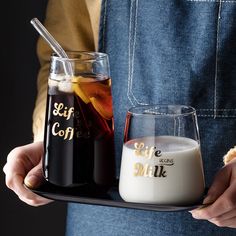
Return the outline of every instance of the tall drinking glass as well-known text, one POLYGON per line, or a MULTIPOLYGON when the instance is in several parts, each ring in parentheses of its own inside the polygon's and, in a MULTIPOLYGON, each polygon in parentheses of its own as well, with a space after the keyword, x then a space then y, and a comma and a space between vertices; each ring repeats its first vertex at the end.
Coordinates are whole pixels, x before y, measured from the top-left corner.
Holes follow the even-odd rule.
POLYGON ((108 57, 105 53, 89 52, 68 52, 69 58, 61 58, 55 55, 51 56, 51 63, 50 74, 48 82, 48 93, 44 144, 45 152, 43 163, 43 167, 45 178, 51 183, 60 186, 68 187, 81 186, 87 186, 92 189, 97 187, 102 189, 111 186, 114 180, 115 172, 114 150, 113 129, 113 120, 111 86, 111 82, 108 57))
POLYGON ((156 105, 154 106, 140 106, 131 108, 127 113, 120 175, 119 190, 121 196, 125 201, 132 202, 172 205, 187 205, 197 203, 203 196, 205 186, 203 168, 200 147, 200 143, 196 112, 194 108, 188 106, 176 105, 156 105))

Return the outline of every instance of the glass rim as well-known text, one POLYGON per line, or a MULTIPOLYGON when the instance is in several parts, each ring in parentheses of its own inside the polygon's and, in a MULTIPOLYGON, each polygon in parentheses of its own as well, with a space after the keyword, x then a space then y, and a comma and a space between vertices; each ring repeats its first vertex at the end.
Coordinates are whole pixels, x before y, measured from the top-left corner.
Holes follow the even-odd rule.
POLYGON ((72 55, 82 55, 89 56, 87 57, 89 58, 62 58, 58 56, 55 52, 52 52, 51 57, 52 59, 63 62, 67 61, 68 62, 91 62, 104 59, 108 59, 108 54, 102 52, 90 51, 66 51, 67 54, 72 55), (90 59, 89 57, 90 56, 90 59))
POLYGON ((152 105, 140 105, 134 106, 128 109, 127 114, 134 116, 139 116, 152 117, 175 117, 186 116, 194 114, 196 114, 196 110, 194 107, 186 105, 176 104, 156 104, 152 105), (166 108, 182 108, 186 109, 186 112, 170 113, 157 112, 157 109, 157 108, 161 109, 166 108), (153 110, 152 112, 151 109, 153 109, 153 110), (155 108, 156 110, 156 111, 154 111, 155 108), (148 110, 149 108, 149 112, 148 110))

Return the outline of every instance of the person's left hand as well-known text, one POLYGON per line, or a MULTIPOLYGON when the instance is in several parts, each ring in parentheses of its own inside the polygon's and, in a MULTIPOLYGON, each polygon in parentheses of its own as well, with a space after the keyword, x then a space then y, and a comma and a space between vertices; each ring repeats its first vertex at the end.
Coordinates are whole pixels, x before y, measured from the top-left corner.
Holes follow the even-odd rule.
POLYGON ((196 209, 190 212, 195 219, 207 220, 212 223, 220 227, 227 227, 236 228, 236 160, 232 160, 232 161, 223 167, 216 175, 212 185, 211 186, 203 203, 213 203, 208 206, 201 209, 196 209))

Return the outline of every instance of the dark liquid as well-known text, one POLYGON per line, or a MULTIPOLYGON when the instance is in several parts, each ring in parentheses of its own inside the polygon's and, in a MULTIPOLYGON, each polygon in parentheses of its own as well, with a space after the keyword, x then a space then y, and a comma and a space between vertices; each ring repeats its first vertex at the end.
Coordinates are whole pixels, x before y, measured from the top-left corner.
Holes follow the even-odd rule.
POLYGON ((109 79, 97 81, 91 79, 89 82, 80 85, 84 92, 81 97, 81 91, 77 91, 76 82, 73 86, 74 92, 60 92, 57 86, 51 87, 49 85, 47 107, 45 140, 44 173, 46 179, 53 184, 60 186, 85 186, 91 189, 106 189, 112 185, 115 178, 114 143, 113 122, 111 115, 112 107, 108 107, 107 111, 102 109, 112 102, 105 103, 107 99, 111 99, 111 97, 104 98, 104 96, 110 96, 110 88, 108 84, 109 79), (99 91, 103 88, 103 92, 99 91))

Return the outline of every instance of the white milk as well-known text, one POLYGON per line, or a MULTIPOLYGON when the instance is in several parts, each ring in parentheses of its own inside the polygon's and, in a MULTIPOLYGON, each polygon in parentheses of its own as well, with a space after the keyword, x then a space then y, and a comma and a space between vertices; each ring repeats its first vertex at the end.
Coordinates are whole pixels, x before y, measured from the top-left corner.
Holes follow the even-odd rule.
POLYGON ((180 205, 196 203, 203 195, 205 186, 201 154, 199 144, 195 141, 188 138, 169 136, 160 136, 158 137, 148 137, 140 139, 131 140, 124 144, 123 148, 119 188, 120 196, 126 201, 133 202, 180 205))

